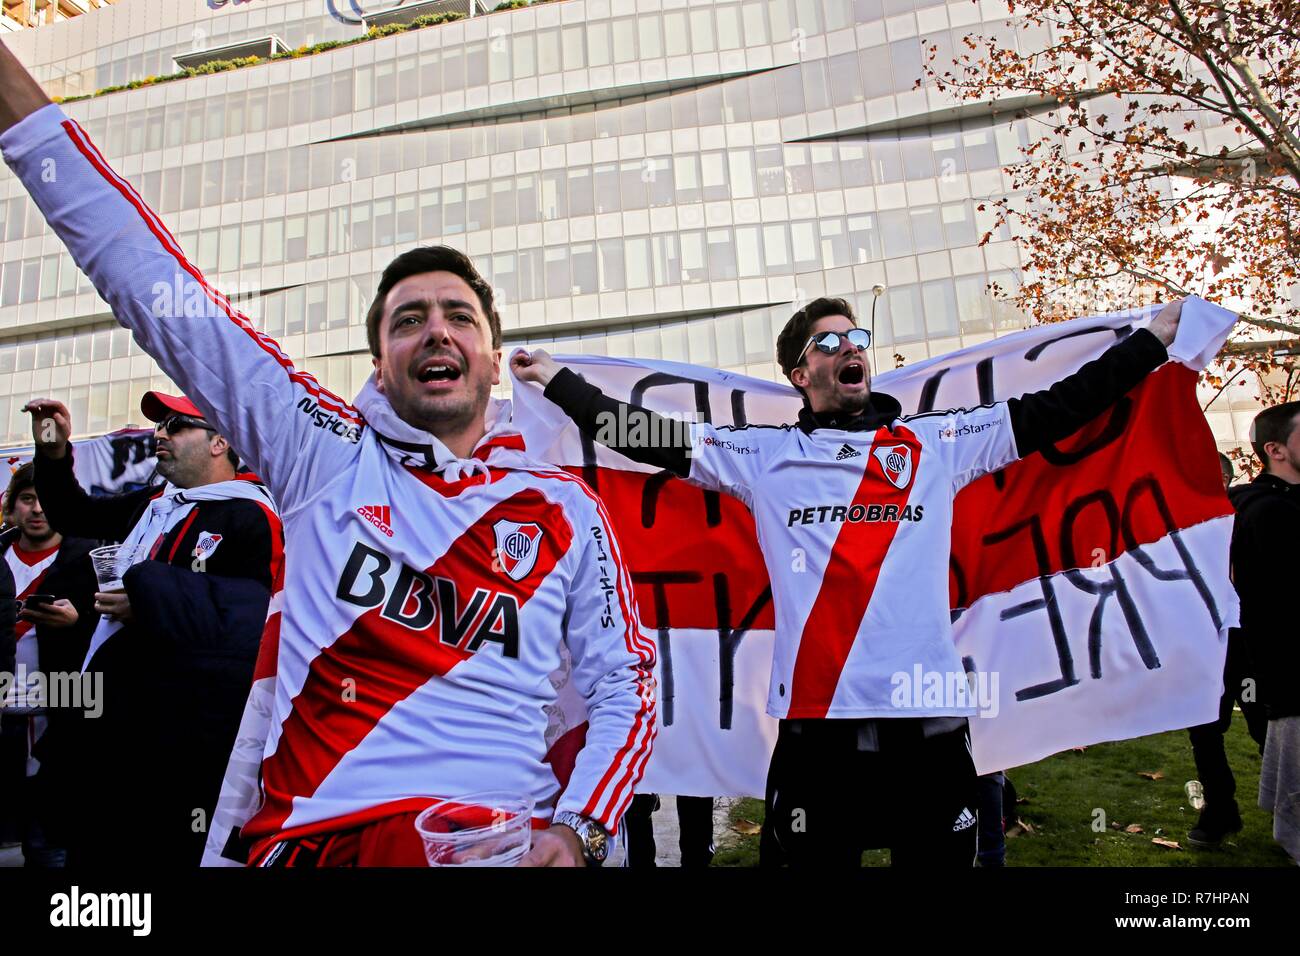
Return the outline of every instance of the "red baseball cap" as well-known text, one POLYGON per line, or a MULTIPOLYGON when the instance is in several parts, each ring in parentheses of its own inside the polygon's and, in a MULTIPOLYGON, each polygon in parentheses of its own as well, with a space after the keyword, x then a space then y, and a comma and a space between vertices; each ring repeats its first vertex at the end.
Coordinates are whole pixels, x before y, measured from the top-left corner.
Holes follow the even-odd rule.
POLYGON ((182 414, 201 419, 205 418, 202 412, 189 400, 183 396, 171 395, 157 391, 148 391, 142 397, 140 408, 143 415, 151 421, 157 423, 174 414, 182 414))

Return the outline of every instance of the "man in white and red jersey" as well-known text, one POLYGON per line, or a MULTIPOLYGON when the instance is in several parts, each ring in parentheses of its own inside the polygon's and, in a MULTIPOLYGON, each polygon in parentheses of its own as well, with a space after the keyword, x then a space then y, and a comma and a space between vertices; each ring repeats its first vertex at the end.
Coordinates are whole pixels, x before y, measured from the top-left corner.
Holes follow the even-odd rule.
POLYGON ((540 350, 511 357, 518 378, 538 383, 587 435, 640 462, 656 465, 707 489, 725 491, 740 499, 752 512, 773 591, 776 638, 767 710, 781 722, 769 773, 762 862, 785 858, 795 865, 859 866, 864 847, 890 846, 895 865, 971 865, 976 849, 976 775, 970 752, 967 701, 947 700, 933 706, 897 706, 895 677, 920 671, 952 686, 964 674, 953 639, 947 598, 953 497, 967 483, 1076 432, 1166 360, 1180 306, 1168 307, 1154 323, 1044 392, 988 406, 904 417, 897 399, 871 391, 866 351, 871 338, 843 299, 822 298, 793 315, 777 340, 781 369, 806 400, 796 425, 729 428, 693 423, 689 440, 674 446, 610 443, 615 435, 680 435, 645 409, 612 400, 540 350), (610 421, 636 423, 638 418, 653 430, 601 428, 610 421))
POLYGON ((121 590, 94 589, 94 608, 102 616, 72 667, 94 675, 108 704, 97 718, 50 727, 63 758, 57 796, 94 793, 94 799, 62 813, 71 823, 68 844, 70 867, 110 865, 119 858, 126 837, 150 846, 150 860, 163 866, 193 867, 201 861, 207 828, 194 824, 213 818, 226 765, 248 694, 272 587, 279 574, 283 550, 282 528, 269 493, 254 475, 238 473, 239 460, 229 443, 186 397, 151 391, 142 396, 140 412, 155 424, 156 471, 167 482, 119 494, 89 494, 76 479, 70 412, 60 401, 34 398, 24 408, 32 414, 34 482, 52 526, 65 534, 122 543, 121 590), (134 769, 123 779, 121 767, 134 769))
POLYGON ((655 730, 652 639, 640 632, 628 573, 601 503, 581 481, 529 458, 505 402, 491 400, 490 387, 499 380, 500 326, 491 291, 465 256, 448 248, 423 248, 402 254, 385 270, 366 322, 376 372, 353 406, 322 388, 210 286, 130 185, 115 175, 83 131, 48 100, 8 52, 0 53, 0 151, 116 316, 268 483, 282 511, 287 544, 282 587, 272 603, 262 656, 276 665, 276 692, 261 776, 264 802, 242 829, 258 864, 423 863, 411 818, 434 799, 498 790, 534 801, 532 865, 574 865, 601 860, 649 757, 655 730), (558 699, 551 677, 567 667, 588 708, 586 737, 569 774, 546 762, 547 711, 558 699), (157 315, 152 290, 158 282, 201 290, 203 315, 157 315))
POLYGON ((61 716, 48 710, 49 701, 43 698, 51 674, 77 671, 96 618, 93 611, 93 576, 85 582, 93 540, 64 537, 53 528, 37 497, 33 464, 29 462, 13 472, 2 506, 6 529, 0 535, 0 551, 4 560, 3 572, 12 578, 17 607, 12 647, 0 651, 0 670, 12 675, 2 706, 5 736, 23 740, 17 749, 20 765, 5 764, 0 787, 7 795, 5 810, 18 815, 25 865, 35 867, 63 866, 66 854, 46 789, 50 774, 43 772, 48 751, 41 752, 51 717, 61 716))

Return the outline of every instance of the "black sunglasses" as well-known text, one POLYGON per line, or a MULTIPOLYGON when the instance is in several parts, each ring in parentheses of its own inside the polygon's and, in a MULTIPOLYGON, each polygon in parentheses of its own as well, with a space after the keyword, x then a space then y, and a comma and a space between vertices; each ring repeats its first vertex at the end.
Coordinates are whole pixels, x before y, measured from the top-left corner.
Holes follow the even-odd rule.
POLYGON ((155 430, 160 428, 165 430, 168 435, 174 435, 185 428, 196 427, 215 433, 216 429, 204 420, 181 414, 174 414, 156 423, 155 430))
POLYGON ((860 352, 868 348, 871 342, 871 334, 869 330, 855 327, 843 333, 828 330, 812 335, 801 352, 800 362, 810 346, 814 346, 824 354, 833 355, 841 350, 841 338, 847 339, 850 345, 860 352))

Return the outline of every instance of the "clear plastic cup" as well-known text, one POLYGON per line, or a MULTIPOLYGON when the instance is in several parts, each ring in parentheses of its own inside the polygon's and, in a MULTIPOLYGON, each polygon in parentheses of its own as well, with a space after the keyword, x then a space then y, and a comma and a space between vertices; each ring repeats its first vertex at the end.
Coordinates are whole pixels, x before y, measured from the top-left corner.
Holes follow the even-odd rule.
POLYGON ((90 555, 99 586, 100 592, 124 591, 119 562, 123 555, 122 545, 111 545, 91 550, 90 555))
POLYGON ((512 867, 518 864, 531 848, 532 800, 500 792, 484 792, 455 798, 439 799, 418 815, 414 825, 424 844, 425 854, 430 866, 512 867))

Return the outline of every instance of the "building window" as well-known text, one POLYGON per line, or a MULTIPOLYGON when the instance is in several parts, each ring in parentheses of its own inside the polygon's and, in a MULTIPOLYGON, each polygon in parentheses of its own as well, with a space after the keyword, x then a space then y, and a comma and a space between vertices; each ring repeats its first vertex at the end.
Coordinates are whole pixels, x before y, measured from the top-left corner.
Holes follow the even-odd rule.
POLYGON ((930 336, 937 337, 955 336, 958 332, 958 310, 953 282, 950 278, 922 284, 922 292, 927 330, 930 336))
POLYGON ((598 287, 601 292, 620 290, 626 287, 624 243, 620 238, 600 240, 598 247, 598 287))
POLYGON ((645 15, 637 19, 637 27, 641 60, 663 57, 663 48, 659 17, 645 15))
POLYGON ((763 227, 763 241, 766 269, 771 274, 790 274, 792 270, 790 257, 787 228, 786 224, 770 224, 763 227))
POLYGON ((732 239, 732 233, 730 229, 709 230, 707 234, 708 252, 708 264, 709 278, 714 281, 738 278, 736 249, 732 239))
POLYGON ((664 26, 665 54, 670 57, 685 55, 691 53, 690 40, 687 23, 686 14, 681 11, 673 11, 664 14, 663 21, 664 26))
POLYGON ((597 291, 598 285, 597 268, 595 248, 593 243, 580 243, 572 246, 570 250, 572 271, 572 294, 590 294, 597 291))
POLYGON ((625 240, 626 257, 625 261, 626 275, 626 286, 629 290, 648 287, 651 283, 651 257, 650 240, 645 237, 632 237, 625 240))

